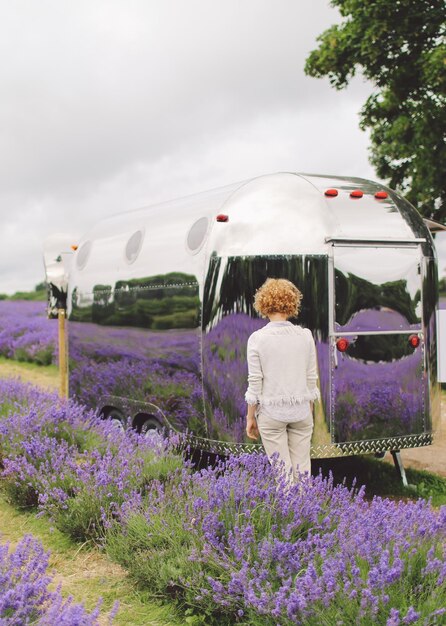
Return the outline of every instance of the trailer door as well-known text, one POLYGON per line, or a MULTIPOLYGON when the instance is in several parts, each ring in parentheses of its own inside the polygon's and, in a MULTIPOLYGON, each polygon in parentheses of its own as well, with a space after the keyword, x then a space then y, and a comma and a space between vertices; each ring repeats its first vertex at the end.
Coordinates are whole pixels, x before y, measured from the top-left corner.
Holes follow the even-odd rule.
POLYGON ((427 396, 426 389, 422 319, 422 256, 420 247, 416 244, 409 245, 357 244, 333 244, 333 264, 330 314, 331 356, 331 430, 333 442, 364 441, 363 451, 367 451, 367 441, 391 437, 410 437, 424 432, 427 396))

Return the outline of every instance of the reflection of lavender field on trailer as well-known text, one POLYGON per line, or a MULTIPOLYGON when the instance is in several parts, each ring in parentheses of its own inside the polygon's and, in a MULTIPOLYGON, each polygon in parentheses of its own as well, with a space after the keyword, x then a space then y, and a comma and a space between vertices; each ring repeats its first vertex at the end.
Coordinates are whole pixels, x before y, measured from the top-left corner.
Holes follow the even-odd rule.
MULTIPOLYGON (((123 214, 103 221, 84 239, 63 272, 54 272, 53 306, 65 287, 67 295, 70 394, 114 419, 126 420, 139 429, 169 427, 188 432, 193 445, 216 452, 256 448, 245 436, 246 343, 250 334, 264 324, 253 311, 253 294, 267 277, 288 278, 303 292, 303 307, 297 322, 313 331, 318 356, 321 402, 316 405, 312 455, 316 457, 382 451, 429 444, 439 411, 439 386, 437 381, 435 317, 438 301, 435 253, 431 235, 414 208, 391 190, 375 195, 383 187, 365 180, 278 173, 164 205, 123 214), (363 198, 354 200, 349 193, 360 187, 363 198)), ((56 264, 48 267, 49 283, 56 264)))

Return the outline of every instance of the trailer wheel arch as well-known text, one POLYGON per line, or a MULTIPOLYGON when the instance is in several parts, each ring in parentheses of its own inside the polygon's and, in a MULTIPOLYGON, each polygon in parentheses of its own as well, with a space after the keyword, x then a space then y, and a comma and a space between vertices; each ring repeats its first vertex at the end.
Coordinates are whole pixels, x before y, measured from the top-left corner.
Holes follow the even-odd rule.
POLYGON ((149 431, 156 431, 160 434, 165 434, 165 425, 155 415, 148 413, 140 412, 134 416, 132 423, 133 428, 140 434, 145 434, 149 431))
POLYGON ((125 429, 127 424, 127 420, 124 414, 121 410, 114 406, 108 405, 110 406, 105 406, 101 408, 100 413, 101 419, 106 420, 111 420, 116 423, 117 427, 121 428, 123 430, 125 429))

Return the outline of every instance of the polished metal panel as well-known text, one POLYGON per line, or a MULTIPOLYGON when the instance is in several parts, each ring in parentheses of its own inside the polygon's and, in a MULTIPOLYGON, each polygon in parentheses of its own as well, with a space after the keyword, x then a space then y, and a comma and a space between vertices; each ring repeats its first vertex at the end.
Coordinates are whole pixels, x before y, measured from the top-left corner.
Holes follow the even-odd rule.
MULTIPOLYGON (((303 293, 302 308, 298 318, 291 321, 311 329, 316 340, 319 358, 328 361, 328 257, 324 255, 281 256, 211 257, 204 286, 203 321, 203 375, 206 411, 210 439, 240 443, 248 442, 245 431, 246 404, 244 398, 247 385, 246 343, 250 334, 266 324, 267 320, 259 319, 253 308, 253 300, 256 291, 268 277, 285 278, 292 281, 303 293)), ((329 407, 325 405, 330 398, 328 377, 321 377, 322 400, 317 417, 317 431, 329 441, 328 424, 329 407)))
POLYGON ((209 253, 215 252, 220 256, 265 256, 289 254, 327 254, 325 236, 337 230, 336 221, 324 198, 310 182, 298 175, 284 173, 260 177, 249 181, 233 192, 222 207, 222 212, 228 216, 228 222, 215 223, 208 244, 209 253))
POLYGON ((438 341, 441 336, 437 327, 437 319, 439 294, 438 283, 436 279, 438 274, 436 258, 426 257, 423 260, 422 270, 423 316, 423 322, 425 342, 425 375, 424 379, 425 395, 429 406, 426 412, 426 429, 434 432, 438 432, 440 426, 441 410, 441 395, 440 391, 437 355, 439 351, 438 341))
POLYGON ((332 443, 358 441, 425 433, 425 418, 424 353, 422 344, 415 350, 409 343, 407 335, 384 335, 358 335, 344 353, 337 351, 334 339, 332 346, 332 438, 332 443))
POLYGON ((148 276, 128 281, 119 281, 114 285, 95 285, 91 299, 78 299, 74 289, 69 328, 70 374, 70 394, 89 407, 102 409, 112 407, 133 412, 129 414, 131 422, 141 412, 162 417, 165 425, 180 431, 191 430, 202 437, 207 435, 203 411, 200 353, 200 303, 196 277, 177 271, 164 277, 148 276), (113 397, 119 399, 111 404, 113 397))
POLYGON ((333 304, 335 309, 332 342, 332 414, 331 431, 333 443, 385 438, 424 433, 430 429, 428 389, 426 385, 426 365, 423 339, 424 335, 424 262, 420 246, 401 244, 397 246, 372 246, 362 247, 354 245, 333 246, 334 287, 333 304), (350 343, 346 352, 340 352, 336 346, 337 339, 344 334, 350 343), (415 350, 408 339, 415 332, 420 339, 420 345, 415 350))
POLYGON ((405 240, 426 239, 426 253, 432 249, 432 239, 428 229, 418 212, 403 198, 390 189, 378 183, 360 178, 332 177, 302 174, 322 195, 327 188, 337 188, 339 192, 338 196, 326 198, 326 205, 336 221, 336 227, 333 232, 327 232, 327 236, 336 238, 347 237, 351 239, 386 240, 400 239, 405 240), (385 200, 379 200, 374 197, 375 192, 385 190, 389 194, 385 200), (356 189, 361 189, 364 193, 363 198, 351 198, 350 193, 356 189))
POLYGON ((438 380, 443 383, 446 383, 446 231, 438 232, 434 235, 438 260, 438 273, 439 299, 436 317, 437 317, 437 326, 438 370, 438 380))
POLYGON ((196 221, 203 217, 212 218, 219 212, 223 203, 241 183, 237 183, 228 187, 166 203, 120 214, 106 219, 93 228, 80 242, 70 270, 70 292, 75 288, 82 294, 91 294, 97 284, 113 285, 119 281, 137 280, 141 284, 141 277, 150 276, 161 276, 160 280, 172 273, 180 271, 202 278, 205 270, 204 249, 200 250, 198 254, 191 250, 188 244, 188 233, 196 221), (91 248, 86 264, 78 268, 77 258, 86 244, 91 244, 91 248), (141 244, 134 250, 132 246, 135 242, 141 244))
POLYGON ((202 449, 225 450, 257 449, 245 437, 246 342, 250 333, 265 323, 253 311, 253 294, 268 276, 289 278, 304 294, 302 313, 295 322, 311 329, 316 343, 322 401, 315 406, 315 426, 312 447, 313 456, 333 456, 428 444, 439 407, 436 367, 436 303, 435 252, 430 232, 413 207, 389 189, 385 201, 373 197, 382 185, 361 179, 282 173, 256 178, 218 190, 112 217, 100 223, 82 239, 69 271, 68 297, 71 393, 91 407, 121 409, 137 426, 139 416, 149 414, 178 430, 187 430, 202 449), (352 342, 346 354, 337 353, 334 342, 344 332, 352 342), (422 340, 420 347, 411 351, 406 340, 415 331, 422 340), (359 187, 364 192, 363 198, 352 199, 349 192, 359 187), (324 190, 337 187, 339 196, 326 198, 324 190), (228 216, 228 221, 216 222, 219 212, 228 216))
POLYGON ((44 262, 48 292, 48 302, 47 309, 48 317, 52 319, 58 318, 58 309, 66 309, 67 294, 68 288, 68 270, 73 252, 71 246, 75 240, 71 235, 65 234, 53 234, 45 239, 44 244, 44 262))

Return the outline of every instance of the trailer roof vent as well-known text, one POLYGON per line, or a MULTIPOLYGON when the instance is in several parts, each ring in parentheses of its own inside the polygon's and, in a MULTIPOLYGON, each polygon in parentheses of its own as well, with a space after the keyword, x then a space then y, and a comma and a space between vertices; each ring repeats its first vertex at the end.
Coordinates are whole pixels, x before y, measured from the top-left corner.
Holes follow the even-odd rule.
POLYGON ((81 247, 77 250, 76 255, 76 265, 79 270, 83 270, 87 263, 91 252, 92 246, 92 241, 88 241, 83 243, 81 247))
POLYGON ((142 246, 144 235, 143 230, 139 230, 134 233, 131 236, 128 240, 125 249, 125 258, 128 263, 131 264, 135 261, 138 256, 142 246))
POLYGON ((195 221, 191 227, 188 233, 187 238, 187 246, 190 252, 197 253, 201 248, 205 240, 208 229, 209 221, 208 217, 203 217, 195 221))

